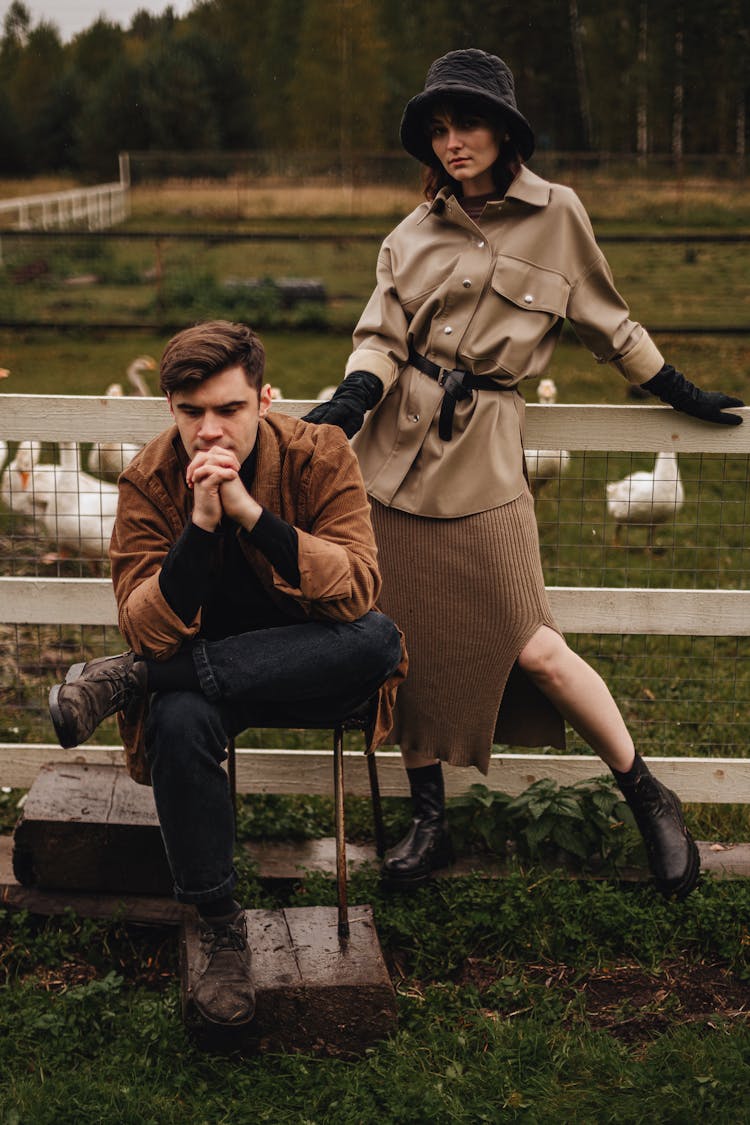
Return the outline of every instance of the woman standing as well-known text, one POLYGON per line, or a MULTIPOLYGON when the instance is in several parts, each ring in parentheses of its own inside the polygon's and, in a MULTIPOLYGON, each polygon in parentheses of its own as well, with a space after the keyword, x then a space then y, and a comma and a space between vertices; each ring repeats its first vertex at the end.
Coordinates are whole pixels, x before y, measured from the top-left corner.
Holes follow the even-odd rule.
POLYGON ((502 60, 478 49, 452 51, 431 65, 423 91, 407 103, 401 125, 401 142, 425 167, 425 200, 386 238, 379 253, 376 288, 358 324, 344 380, 331 401, 313 409, 307 420, 340 425, 354 441, 372 506, 383 579, 382 608, 405 630, 411 658, 409 676, 399 692, 394 740, 401 748, 412 792, 414 819, 408 835, 386 855, 382 875, 393 887, 414 888, 450 859, 440 760, 487 771, 493 740, 522 745, 563 745, 566 719, 612 770, 640 826, 657 886, 665 895, 683 898, 697 883, 700 861, 675 794, 653 777, 638 754, 618 708, 601 677, 568 647, 552 617, 545 592, 533 506, 524 470, 522 379, 544 375, 565 318, 600 362, 610 362, 627 378, 681 410, 713 423, 740 424, 741 418, 722 409, 743 405, 739 399, 701 391, 668 365, 617 292, 583 206, 571 189, 544 181, 524 167, 535 146, 531 126, 517 109, 512 73, 502 60))

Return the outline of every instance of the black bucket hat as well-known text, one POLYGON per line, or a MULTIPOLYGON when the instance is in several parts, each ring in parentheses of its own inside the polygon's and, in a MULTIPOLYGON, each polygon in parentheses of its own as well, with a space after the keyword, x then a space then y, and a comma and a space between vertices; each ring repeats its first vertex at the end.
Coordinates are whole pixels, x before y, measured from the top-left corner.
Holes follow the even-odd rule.
POLYGON ((507 64, 498 57, 478 49, 470 48, 450 52, 434 61, 428 71, 423 92, 417 95, 406 104, 400 127, 400 136, 403 147, 424 164, 435 164, 435 158, 427 129, 427 116, 435 102, 441 99, 471 100, 501 114, 510 135, 523 159, 527 159, 532 155, 535 145, 534 134, 528 122, 517 109, 513 76, 507 64))

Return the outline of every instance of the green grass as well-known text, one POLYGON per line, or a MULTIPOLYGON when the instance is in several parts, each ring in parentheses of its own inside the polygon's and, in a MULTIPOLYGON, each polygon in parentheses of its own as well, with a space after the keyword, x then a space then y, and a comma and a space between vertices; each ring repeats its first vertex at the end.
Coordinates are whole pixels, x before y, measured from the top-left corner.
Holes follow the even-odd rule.
MULTIPOLYGON (((667 906, 646 889, 578 883, 531 871, 498 882, 465 878, 425 889, 407 900, 383 896, 371 874, 352 879, 352 901, 373 903, 382 945, 398 990, 399 1030, 355 1061, 275 1054, 243 1061, 199 1055, 184 1036, 174 975, 176 938, 158 931, 63 918, 42 923, 18 914, 0 916, 0 968, 5 982, 0 1019, 0 1120, 24 1122, 308 1122, 323 1125, 354 1122, 605 1121, 745 1121, 750 1039, 746 1019, 728 1006, 747 994, 749 890, 738 883, 702 886, 682 907, 667 906), (708 975, 731 992, 725 1003, 709 997, 700 1013, 700 983, 708 975), (595 1002, 595 989, 623 977, 629 983, 605 1004, 595 1002), (648 986, 650 1002, 635 1010, 627 997, 648 986)), ((330 905, 334 887, 318 877, 272 898, 250 875, 243 890, 248 905, 330 905)))

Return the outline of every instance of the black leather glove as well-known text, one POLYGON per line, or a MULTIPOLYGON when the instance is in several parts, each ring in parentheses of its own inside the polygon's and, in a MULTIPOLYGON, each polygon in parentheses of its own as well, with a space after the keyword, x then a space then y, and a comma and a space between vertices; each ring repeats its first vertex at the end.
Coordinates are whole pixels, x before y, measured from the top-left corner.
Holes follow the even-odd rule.
POLYGON ((338 387, 330 400, 315 407, 303 417, 303 420, 317 424, 324 423, 339 426, 350 439, 359 431, 364 421, 365 413, 378 403, 383 393, 383 383, 377 376, 365 371, 354 371, 346 377, 338 387))
POLYGON ((671 365, 665 364, 659 372, 641 386, 675 409, 706 421, 727 425, 740 425, 744 419, 736 415, 722 412, 727 408, 740 407, 746 405, 740 399, 717 392, 705 392, 693 384, 671 365))

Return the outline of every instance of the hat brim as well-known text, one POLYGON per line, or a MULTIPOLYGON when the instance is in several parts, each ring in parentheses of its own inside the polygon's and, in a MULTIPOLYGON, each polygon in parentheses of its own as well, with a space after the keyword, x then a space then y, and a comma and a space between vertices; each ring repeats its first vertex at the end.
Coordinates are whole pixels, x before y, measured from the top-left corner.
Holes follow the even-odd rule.
POLYGON ((521 157, 527 161, 534 152, 535 144, 534 134, 527 120, 517 110, 502 99, 491 94, 478 91, 475 87, 454 83, 432 88, 417 95, 408 102, 403 113, 400 129, 401 142, 406 151, 424 164, 434 164, 436 159, 426 128, 426 120, 429 110, 437 101, 454 99, 467 100, 478 106, 484 105, 490 110, 501 115, 521 157))

